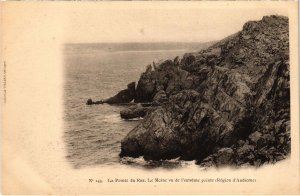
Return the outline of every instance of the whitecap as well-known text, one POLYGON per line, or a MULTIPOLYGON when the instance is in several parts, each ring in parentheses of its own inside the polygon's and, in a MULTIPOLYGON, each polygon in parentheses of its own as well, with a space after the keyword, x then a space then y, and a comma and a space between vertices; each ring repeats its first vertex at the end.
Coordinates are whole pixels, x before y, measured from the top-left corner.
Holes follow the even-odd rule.
POLYGON ((114 123, 122 122, 121 121, 121 119, 119 114, 111 114, 109 115, 105 115, 103 118, 103 122, 114 123))

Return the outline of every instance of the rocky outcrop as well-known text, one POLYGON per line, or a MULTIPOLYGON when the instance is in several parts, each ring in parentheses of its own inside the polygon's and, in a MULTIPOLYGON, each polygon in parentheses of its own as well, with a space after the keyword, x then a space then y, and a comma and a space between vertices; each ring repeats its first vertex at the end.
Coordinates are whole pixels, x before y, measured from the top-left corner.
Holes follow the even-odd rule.
POLYGON ((215 148, 217 142, 229 142, 230 138, 228 137, 233 130, 233 126, 220 116, 209 104, 198 101, 200 97, 199 93, 193 90, 184 90, 177 94, 170 97, 170 103, 155 110, 147 115, 144 122, 143 122, 130 132, 122 142, 122 152, 121 156, 139 156, 143 155, 146 159, 170 159, 180 156, 185 159, 192 159, 196 157, 206 157, 209 153, 210 149, 215 148), (213 128, 217 128, 217 130, 213 130, 213 128))
POLYGON ((135 105, 121 111, 120 110, 120 114, 121 118, 129 120, 130 119, 139 118, 143 118, 147 113, 148 112, 154 109, 154 107, 144 107, 140 104, 136 104, 138 105, 135 105))
POLYGON ((92 99, 88 99, 86 103, 87 105, 100 104, 106 103, 111 104, 120 104, 129 103, 135 99, 135 82, 132 82, 127 85, 127 89, 122 90, 114 96, 107 99, 104 99, 99 101, 95 101, 95 103, 92 99))
POLYGON ((200 52, 185 54, 182 59, 167 60, 142 74, 136 89, 135 102, 155 102, 161 105, 147 113, 143 121, 122 140, 120 156, 130 156, 135 157, 142 156, 146 159, 169 159, 179 157, 185 160, 197 160, 198 165, 207 166, 236 165, 238 166, 249 165, 259 166, 265 163, 278 161, 284 159, 290 152, 290 100, 289 69, 289 45, 288 18, 280 16, 266 16, 260 21, 251 21, 245 24, 241 31, 227 38, 200 52))
POLYGON ((103 101, 99 100, 101 101, 93 101, 92 99, 88 99, 86 103, 86 105, 92 105, 103 104, 103 101))
MULTIPOLYGON (((167 60, 156 66, 157 67, 153 70, 147 71, 142 74, 137 85, 135 102, 139 103, 140 102, 150 102, 154 101, 154 97, 159 95, 160 96, 163 92, 163 98, 161 101, 165 101, 169 96, 177 93, 185 89, 191 89, 195 87, 199 82, 199 76, 193 75, 188 72, 179 68, 179 59, 175 57, 174 61, 170 60, 167 60)), ((157 102, 157 96, 156 98, 157 102)))
POLYGON ((135 96, 135 82, 134 82, 127 84, 127 89, 120 91, 119 93, 112 97, 105 100, 103 100, 103 103, 113 104, 124 103, 128 103, 134 100, 135 96))

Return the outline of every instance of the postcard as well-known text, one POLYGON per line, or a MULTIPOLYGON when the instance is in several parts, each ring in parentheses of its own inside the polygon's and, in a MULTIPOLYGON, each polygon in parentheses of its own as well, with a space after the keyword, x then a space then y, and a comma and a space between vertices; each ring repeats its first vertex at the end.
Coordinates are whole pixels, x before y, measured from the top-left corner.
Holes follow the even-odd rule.
POLYGON ((300 194, 299 181, 299 85, 298 50, 298 5, 296 1, 125 1, 71 1, 21 1, 17 2, 1 2, 0 29, 1 57, 1 102, 2 194, 86 194, 152 195, 163 194, 300 194))

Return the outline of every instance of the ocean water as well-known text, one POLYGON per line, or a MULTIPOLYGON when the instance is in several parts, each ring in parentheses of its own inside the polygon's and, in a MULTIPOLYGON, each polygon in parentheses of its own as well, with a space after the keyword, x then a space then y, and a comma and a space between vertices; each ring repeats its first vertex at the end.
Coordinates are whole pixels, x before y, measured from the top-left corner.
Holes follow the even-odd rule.
POLYGON ((126 88, 128 83, 135 81, 137 82, 141 74, 146 68, 148 64, 164 59, 173 59, 177 56, 181 56, 186 52, 190 52, 195 50, 199 44, 157 44, 159 43, 111 44, 108 43, 104 44, 66 44, 64 50, 64 72, 65 76, 64 93, 64 139, 67 151, 66 158, 69 163, 75 168, 94 166, 98 164, 111 165, 139 163, 141 158, 137 159, 133 159, 129 158, 120 160, 119 156, 121 141, 140 121, 127 121, 120 118, 119 112, 126 107, 106 104, 89 106, 85 104, 88 99, 98 100, 112 96, 121 90, 126 88))

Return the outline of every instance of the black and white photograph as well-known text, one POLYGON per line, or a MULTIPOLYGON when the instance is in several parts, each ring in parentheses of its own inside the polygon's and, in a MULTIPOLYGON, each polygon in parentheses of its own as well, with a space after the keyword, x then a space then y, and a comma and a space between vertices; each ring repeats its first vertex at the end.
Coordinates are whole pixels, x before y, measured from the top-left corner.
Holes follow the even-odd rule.
MULTIPOLYGON (((177 42, 134 42, 130 39, 123 43, 82 43, 65 45, 65 76, 66 80, 64 89, 65 113, 65 140, 68 152, 67 159, 76 168, 97 164, 126 164, 145 167, 180 167, 189 164, 191 160, 200 167, 217 167, 225 165, 236 167, 259 166, 267 164, 273 164, 289 157, 291 148, 290 123, 290 74, 289 51, 289 17, 282 15, 265 15, 257 20, 246 19, 240 30, 219 40, 210 40, 207 31, 220 30, 211 22, 206 24, 208 29, 202 28, 192 33, 204 35, 202 40, 189 34, 189 42, 181 42, 183 38, 178 38, 177 42)), ((174 24, 170 31, 181 31, 180 24, 174 24)), ((147 38, 147 29, 141 29, 140 33, 147 38)), ((168 25, 167 21, 162 30, 168 25)))
POLYGON ((66 195, 117 194, 122 195, 145 194, 184 194, 299 194, 299 129, 298 34, 297 3, 292 1, 263 2, 204 2, 200 1, 114 2, 83 1, 67 2, 40 2, 14 2, 1 4, 1 28, 0 37, 2 41, 1 63, 3 110, 2 168, 3 188, 4 194, 53 194, 66 195))

